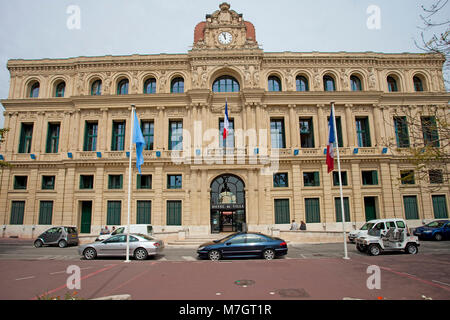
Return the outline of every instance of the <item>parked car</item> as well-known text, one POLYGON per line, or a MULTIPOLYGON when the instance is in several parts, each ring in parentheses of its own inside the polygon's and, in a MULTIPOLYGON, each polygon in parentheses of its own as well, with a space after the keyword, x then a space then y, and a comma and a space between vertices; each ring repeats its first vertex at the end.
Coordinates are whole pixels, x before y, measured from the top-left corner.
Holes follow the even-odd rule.
POLYGON ((433 239, 439 241, 446 239, 450 239, 450 220, 435 220, 421 227, 416 228, 414 231, 414 235, 418 236, 420 240, 421 239, 433 239))
POLYGON ((397 227, 402 228, 406 228, 406 222, 402 219, 391 218, 387 219, 381 219, 371 220, 367 222, 358 230, 354 230, 349 233, 348 238, 351 243, 355 243, 356 238, 363 236, 366 236, 369 230, 375 226, 376 226, 379 231, 380 229, 380 233, 386 234, 390 228, 395 228, 397 227))
POLYGON ((380 225, 376 224, 370 229, 365 236, 362 236, 356 239, 356 247, 358 251, 375 256, 379 255, 384 251, 403 251, 409 254, 417 254, 420 244, 417 236, 411 236, 405 224, 403 227, 390 227, 387 233, 383 233, 380 225))
MULTIPOLYGON (((105 240, 83 245, 78 248, 78 253, 86 259, 91 260, 101 256, 126 256, 127 238, 127 234, 117 234, 105 240)), ((129 247, 129 255, 138 260, 145 260, 151 255, 155 255, 161 253, 164 249, 164 242, 144 234, 130 234, 129 247)))
POLYGON ((53 227, 44 232, 45 233, 40 234, 34 242, 34 246, 37 248, 41 247, 44 245, 57 245, 61 248, 67 247, 69 245, 78 245, 79 241, 78 237, 78 233, 76 227, 66 226, 60 226, 56 227, 53 227))
POLYGON ((262 257, 267 260, 271 260, 278 256, 286 255, 288 251, 287 244, 284 240, 259 233, 249 232, 238 232, 230 235, 222 239, 206 243, 200 245, 197 251, 200 258, 208 258, 213 261, 217 261, 223 258, 246 257, 262 257))
MULTIPOLYGON (((142 224, 130 224, 130 233, 143 234, 145 234, 151 236, 153 235, 153 229, 152 225, 142 224)), ((127 233, 127 225, 123 225, 125 226, 120 226, 112 232, 106 234, 102 234, 97 237, 96 241, 100 241, 105 240, 114 235, 127 233)))

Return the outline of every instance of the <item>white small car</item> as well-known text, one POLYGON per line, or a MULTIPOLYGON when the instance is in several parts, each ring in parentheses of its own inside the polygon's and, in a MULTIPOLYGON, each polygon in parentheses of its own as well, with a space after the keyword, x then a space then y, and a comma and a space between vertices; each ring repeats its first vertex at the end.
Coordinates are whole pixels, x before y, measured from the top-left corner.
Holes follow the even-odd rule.
POLYGON ((375 226, 384 234, 388 233, 389 228, 406 228, 406 222, 402 219, 392 218, 387 219, 381 219, 371 220, 367 222, 358 230, 354 230, 349 233, 348 238, 351 243, 355 243, 357 238, 362 236, 366 236, 369 230, 375 226))
POLYGON ((379 224, 378 228, 377 225, 373 226, 367 233, 367 235, 356 238, 356 247, 358 251, 367 253, 371 255, 376 256, 385 251, 404 251, 409 254, 418 254, 418 247, 420 246, 418 237, 410 235, 409 231, 405 223, 404 228, 400 227, 390 227, 386 234, 379 224))
MULTIPOLYGON (((153 234, 153 229, 152 225, 142 224, 130 224, 130 233, 142 234, 150 236, 154 235, 153 234)), ((102 241, 107 239, 111 237, 112 236, 119 234, 126 234, 127 232, 127 225, 123 225, 125 226, 120 226, 116 228, 113 232, 107 234, 103 234, 99 235, 95 241, 102 241)))

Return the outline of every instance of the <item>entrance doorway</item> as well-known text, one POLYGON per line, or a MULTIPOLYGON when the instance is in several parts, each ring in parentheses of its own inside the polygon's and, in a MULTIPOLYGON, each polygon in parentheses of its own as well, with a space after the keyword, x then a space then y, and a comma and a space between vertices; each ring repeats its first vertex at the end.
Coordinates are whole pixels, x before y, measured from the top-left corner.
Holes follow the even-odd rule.
POLYGON ((81 204, 81 222, 80 233, 91 233, 91 229, 92 209, 92 201, 82 201, 81 204))
POLYGON ((364 201, 365 213, 366 221, 377 219, 376 202, 376 197, 364 197, 364 201))
POLYGON ((230 232, 236 232, 243 231, 245 228, 246 219, 245 208, 245 187, 243 182, 239 177, 229 174, 225 174, 215 178, 211 184, 211 233, 230 232))

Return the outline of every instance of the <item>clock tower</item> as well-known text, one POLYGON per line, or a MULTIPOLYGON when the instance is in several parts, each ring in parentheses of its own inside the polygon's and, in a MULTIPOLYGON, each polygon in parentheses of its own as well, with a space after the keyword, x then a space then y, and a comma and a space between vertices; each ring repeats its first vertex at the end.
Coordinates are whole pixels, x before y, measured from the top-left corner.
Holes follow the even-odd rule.
POLYGON ((242 14, 237 14, 234 10, 230 10, 230 5, 227 3, 222 3, 219 7, 220 9, 209 15, 206 15, 206 21, 201 22, 195 27, 194 36, 194 41, 193 50, 214 49, 258 49, 258 44, 255 38, 255 29, 252 23, 243 20, 242 14))

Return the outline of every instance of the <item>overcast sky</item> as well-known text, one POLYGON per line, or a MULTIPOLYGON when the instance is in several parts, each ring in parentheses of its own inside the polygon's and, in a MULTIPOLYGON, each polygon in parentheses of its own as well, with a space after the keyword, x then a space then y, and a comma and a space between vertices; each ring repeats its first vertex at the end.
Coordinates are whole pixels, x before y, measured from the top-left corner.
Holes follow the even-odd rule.
MULTIPOLYGON (((198 22, 205 20, 205 15, 214 12, 223 1, 205 0, 54 0, 0 0, 0 99, 7 99, 9 90, 9 72, 6 67, 8 59, 33 59, 87 56, 174 53, 187 53, 192 45, 194 28, 198 22), (80 9, 79 30, 74 19, 74 11, 67 12, 72 4, 80 9)), ((421 52, 414 44, 414 39, 420 39, 420 27, 422 23, 419 16, 422 12, 421 5, 430 6, 435 0, 242 0, 230 0, 231 9, 243 14, 243 19, 253 23, 256 29, 256 39, 266 52, 292 51, 297 52, 336 52, 340 51, 357 52, 373 51, 390 53, 421 52), (376 11, 373 6, 379 9, 379 20, 376 11)), ((3 127, 3 108, 1 108, 0 127, 3 127)), ((450 17, 449 5, 446 12, 441 13, 445 17, 450 17)))

